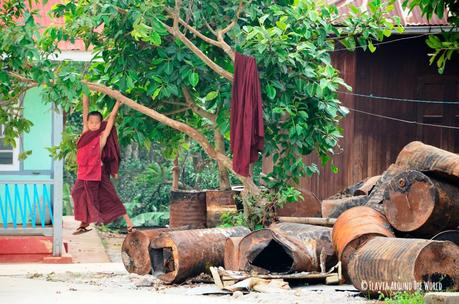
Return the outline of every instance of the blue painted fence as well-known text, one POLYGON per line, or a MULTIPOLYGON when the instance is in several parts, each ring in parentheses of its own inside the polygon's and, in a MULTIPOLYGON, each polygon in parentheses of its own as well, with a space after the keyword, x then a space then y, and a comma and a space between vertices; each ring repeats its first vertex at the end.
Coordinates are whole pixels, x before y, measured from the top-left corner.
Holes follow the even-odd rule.
POLYGON ((3 228, 11 228, 16 229, 20 224, 23 228, 28 227, 36 228, 37 226, 45 227, 47 221, 53 222, 52 191, 53 185, 53 181, 0 181, 0 215, 3 228))

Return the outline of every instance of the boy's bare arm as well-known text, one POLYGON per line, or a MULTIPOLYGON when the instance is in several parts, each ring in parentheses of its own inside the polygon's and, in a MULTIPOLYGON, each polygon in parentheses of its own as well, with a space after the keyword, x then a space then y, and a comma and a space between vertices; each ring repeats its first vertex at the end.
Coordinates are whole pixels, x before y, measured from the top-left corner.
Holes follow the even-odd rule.
POLYGON ((107 121, 107 124, 105 129, 102 134, 100 140, 100 144, 102 150, 105 145, 107 140, 107 139, 114 125, 117 113, 121 104, 121 102, 119 101, 117 101, 114 106, 110 115, 107 121))
POLYGON ((89 104, 89 99, 87 95, 83 95, 83 114, 82 112, 83 118, 83 132, 86 132, 88 129, 88 122, 89 104))

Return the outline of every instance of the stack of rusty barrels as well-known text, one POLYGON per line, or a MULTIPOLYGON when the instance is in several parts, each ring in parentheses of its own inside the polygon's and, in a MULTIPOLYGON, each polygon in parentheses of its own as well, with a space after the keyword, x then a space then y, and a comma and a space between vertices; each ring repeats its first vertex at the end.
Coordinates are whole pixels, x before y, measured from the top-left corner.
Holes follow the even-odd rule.
MULTIPOLYGON (((345 278, 360 290, 372 294, 378 293, 389 294, 395 291, 434 290, 459 290, 459 246, 453 242, 459 232, 440 232, 459 228, 459 156, 455 154, 418 142, 412 142, 400 152, 396 162, 376 181, 372 194, 358 198, 364 201, 364 205, 350 208, 336 207, 327 202, 332 213, 341 208, 340 214, 332 230, 333 245, 343 266, 345 278)), ((348 195, 345 199, 355 201, 355 197, 348 195)))
POLYGON ((238 188, 233 190, 217 190, 195 191, 189 191, 181 190, 171 191, 170 206, 170 227, 175 228, 185 226, 196 228, 209 228, 216 227, 220 224, 221 216, 226 213, 237 213, 237 207, 234 199, 240 191, 238 188))
POLYGON ((237 189, 222 191, 218 190, 194 191, 177 190, 171 192, 170 205, 170 224, 168 228, 161 228, 136 231, 127 235, 122 245, 121 255, 124 266, 128 272, 142 275, 154 272, 162 273, 161 278, 167 283, 180 282, 194 274, 198 274, 206 268, 202 265, 223 266, 224 249, 226 239, 232 237, 241 237, 251 232, 246 228, 239 227, 227 229, 216 228, 220 223, 220 218, 225 213, 233 213, 237 212, 235 197, 242 189, 237 189))

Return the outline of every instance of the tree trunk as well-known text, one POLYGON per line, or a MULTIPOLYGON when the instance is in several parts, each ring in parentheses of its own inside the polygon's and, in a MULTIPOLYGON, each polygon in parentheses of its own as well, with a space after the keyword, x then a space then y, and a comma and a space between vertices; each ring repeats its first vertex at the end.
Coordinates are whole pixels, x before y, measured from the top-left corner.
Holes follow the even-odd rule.
MULTIPOLYGON (((219 189, 223 191, 224 190, 230 190, 231 186, 228 172, 222 162, 218 161, 217 160, 219 175, 219 189)), ((216 151, 220 153, 225 154, 225 145, 223 136, 218 129, 214 130, 215 143, 216 151)))
POLYGON ((177 191, 179 188, 179 165, 178 161, 179 155, 178 153, 173 162, 174 165, 172 169, 172 179, 173 177, 172 184, 172 189, 173 191, 177 191))

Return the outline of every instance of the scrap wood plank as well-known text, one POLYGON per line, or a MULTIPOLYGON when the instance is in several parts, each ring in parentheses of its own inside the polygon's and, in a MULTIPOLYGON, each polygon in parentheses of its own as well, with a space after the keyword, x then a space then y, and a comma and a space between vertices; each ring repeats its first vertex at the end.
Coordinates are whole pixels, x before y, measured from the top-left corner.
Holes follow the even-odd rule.
POLYGON ((336 221, 336 218, 329 218, 309 217, 279 217, 279 222, 286 222, 295 223, 306 224, 324 226, 333 226, 336 221))

